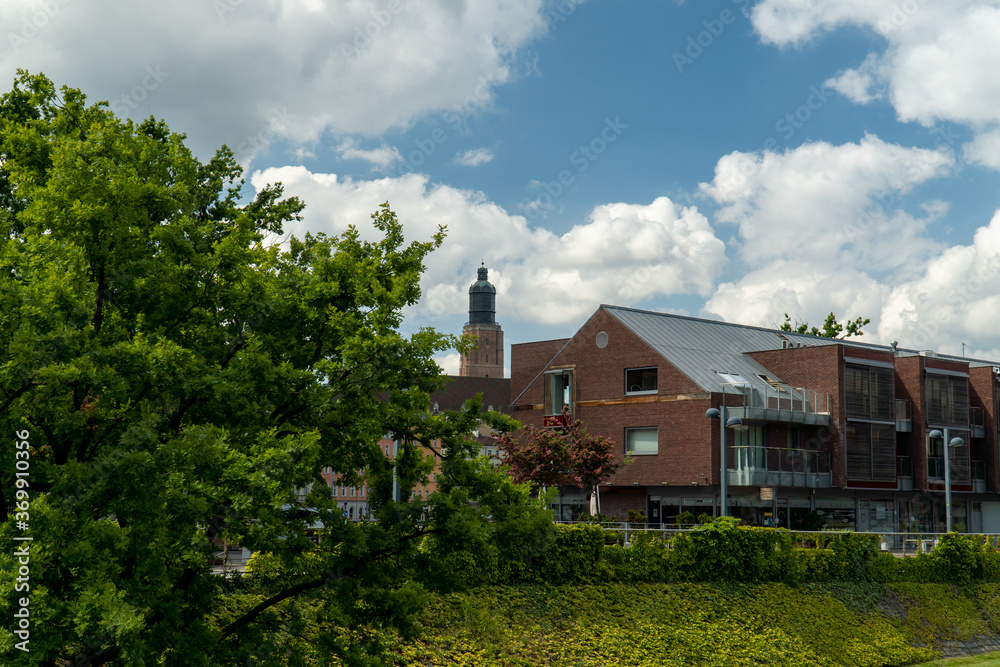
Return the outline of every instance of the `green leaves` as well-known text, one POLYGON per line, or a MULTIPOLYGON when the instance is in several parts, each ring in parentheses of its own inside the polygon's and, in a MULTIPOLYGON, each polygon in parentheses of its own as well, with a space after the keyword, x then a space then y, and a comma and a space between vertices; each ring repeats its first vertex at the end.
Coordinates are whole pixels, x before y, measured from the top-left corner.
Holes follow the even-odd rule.
MULTIPOLYGON (((444 383, 432 356, 461 343, 427 328, 407 338, 398 331, 404 308, 417 302, 426 256, 443 242, 443 228, 431 239, 407 243, 402 225, 386 203, 371 218, 380 239, 366 242, 355 227, 338 238, 318 234, 276 245, 286 223, 300 219, 304 204, 273 183, 241 202, 242 173, 225 146, 207 163, 200 162, 162 120, 118 120, 103 103, 89 105, 81 93, 23 71, 0 107, 0 431, 29 430, 32 447, 32 526, 39 552, 31 606, 40 619, 60 619, 34 628, 30 665, 101 655, 92 664, 118 659, 134 664, 223 664, 241 654, 240 639, 285 613, 304 628, 298 600, 318 596, 318 617, 409 628, 427 585, 446 585, 451 572, 432 573, 420 548, 429 536, 447 536, 444 551, 458 543, 499 555, 504 539, 532 545, 528 531, 545 532, 548 516, 523 489, 474 458, 477 448, 469 438, 481 418, 478 401, 448 415, 430 416, 427 397, 444 383), (384 501, 378 522, 349 524, 335 505, 321 471, 326 466, 353 483, 394 478, 410 485, 429 473, 424 447, 446 452, 441 489, 429 505, 384 501), (213 552, 234 542, 268 554, 275 566, 251 577, 257 600, 231 598, 211 569, 213 552), (403 457, 389 462, 376 443, 387 433, 405 443, 403 457)), ((358 634, 314 636, 357 664, 381 647, 358 634)), ((9 448, 0 448, 0 529, 9 533, 14 464, 9 448)), ((273 649, 294 661, 306 643, 298 639, 273 649)), ((0 578, 0 594, 9 601, 12 581, 0 578)))

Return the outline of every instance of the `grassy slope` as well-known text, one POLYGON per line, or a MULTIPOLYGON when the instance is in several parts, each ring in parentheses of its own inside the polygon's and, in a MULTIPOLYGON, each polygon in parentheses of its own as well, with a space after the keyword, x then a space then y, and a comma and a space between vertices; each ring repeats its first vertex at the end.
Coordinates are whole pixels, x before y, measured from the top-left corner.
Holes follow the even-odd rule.
POLYGON ((401 646, 401 663, 412 665, 540 666, 671 665, 909 665, 935 658, 933 646, 944 641, 964 639, 997 631, 994 614, 1000 611, 1000 586, 992 584, 961 590, 940 584, 895 584, 890 586, 838 584, 791 587, 779 584, 724 588, 707 584, 670 585, 651 584, 591 586, 486 588, 438 598, 424 614, 421 637, 401 646))

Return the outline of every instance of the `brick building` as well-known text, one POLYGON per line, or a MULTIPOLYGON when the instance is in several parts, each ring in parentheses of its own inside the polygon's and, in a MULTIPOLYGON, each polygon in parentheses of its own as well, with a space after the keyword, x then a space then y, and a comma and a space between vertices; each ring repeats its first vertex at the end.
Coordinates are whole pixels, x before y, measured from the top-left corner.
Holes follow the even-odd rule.
MULTIPOLYGON (((611 306, 601 306, 572 338, 512 345, 511 357, 511 414, 525 424, 554 425, 566 405, 592 434, 610 437, 618 444, 620 459, 630 454, 633 461, 599 489, 602 513, 625 518, 628 510, 643 510, 652 523, 672 523, 681 511, 719 515, 722 458, 719 420, 706 417, 708 409, 724 407, 727 420, 742 422, 726 430, 727 512, 751 524, 796 528, 815 526, 889 532, 939 532, 944 530, 944 439, 930 437, 931 430, 947 428, 966 444, 949 448, 954 526, 972 531, 1000 532, 1000 481, 997 432, 1000 409, 1000 363, 869 344, 611 306)), ((587 499, 574 489, 564 489, 558 505, 558 517, 570 520, 586 509, 587 499)))

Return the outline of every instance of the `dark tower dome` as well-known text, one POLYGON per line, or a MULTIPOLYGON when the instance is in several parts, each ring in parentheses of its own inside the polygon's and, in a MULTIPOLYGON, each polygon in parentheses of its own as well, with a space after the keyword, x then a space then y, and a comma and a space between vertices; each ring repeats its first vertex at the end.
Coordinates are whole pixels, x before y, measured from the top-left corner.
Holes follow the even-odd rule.
POLYGON ((478 270, 478 280, 469 288, 469 324, 495 324, 495 316, 496 308, 495 304, 496 294, 496 289, 488 280, 488 269, 483 265, 478 270))

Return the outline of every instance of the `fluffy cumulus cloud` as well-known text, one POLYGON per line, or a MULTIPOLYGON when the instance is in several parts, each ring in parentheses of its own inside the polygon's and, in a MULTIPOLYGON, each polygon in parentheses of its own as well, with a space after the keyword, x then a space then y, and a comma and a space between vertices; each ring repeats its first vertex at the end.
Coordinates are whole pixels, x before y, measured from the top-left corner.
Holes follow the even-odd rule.
POLYGON ((738 225, 742 255, 752 266, 776 258, 799 259, 822 264, 858 263, 894 268, 930 249, 922 233, 924 226, 941 210, 938 205, 929 205, 931 212, 920 219, 901 211, 901 197, 925 180, 945 174, 954 161, 947 151, 901 147, 868 135, 860 141, 837 146, 822 142, 809 143, 780 153, 731 153, 718 161, 713 182, 701 184, 701 191, 720 205, 717 220, 738 225))
POLYGON ((0 51, 0 78, 10 82, 18 67, 45 73, 58 83, 83 89, 94 100, 109 100, 116 112, 138 118, 153 114, 186 131, 196 149, 203 155, 225 142, 245 157, 263 149, 277 136, 303 143, 316 139, 324 132, 376 134, 432 111, 490 104, 493 88, 510 78, 512 63, 521 48, 548 28, 542 0, 413 0, 322 2, 315 0, 271 0, 267 2, 180 0, 165 4, 107 0, 96 13, 90 3, 53 0, 49 2, 0 2, 0 25, 5 26, 0 51))
POLYGON ((755 28, 763 41, 780 46, 798 45, 841 26, 854 25, 875 31, 885 39, 887 46, 882 53, 873 54, 856 66, 840 72, 827 83, 856 102, 866 103, 885 94, 895 109, 900 120, 918 122, 928 127, 940 122, 960 123, 973 129, 977 135, 966 148, 966 158, 1000 170, 1000 162, 991 151, 997 145, 997 132, 1000 127, 1000 81, 995 74, 995 63, 1000 61, 1000 0, 952 0, 946 3, 927 0, 764 0, 754 8, 752 17, 755 28))
POLYGON ((932 349, 955 354, 961 353, 961 344, 965 342, 967 355, 1000 360, 1000 344, 997 340, 997 333, 1000 329, 1000 211, 987 225, 978 229, 971 244, 949 248, 929 262, 920 276, 895 287, 885 302, 878 329, 881 340, 897 340, 904 346, 922 349, 932 349))
POLYGON ((603 302, 636 304, 655 296, 686 294, 710 295, 726 257, 723 243, 715 237, 707 219, 693 207, 680 207, 664 196, 647 205, 616 203, 596 207, 586 221, 559 235, 539 227, 530 227, 524 217, 510 214, 480 193, 446 186, 432 186, 425 175, 415 174, 365 181, 340 180, 336 175, 313 173, 303 167, 282 167, 255 173, 250 180, 255 187, 281 180, 288 194, 301 196, 308 204, 303 221, 287 231, 301 235, 306 231, 340 234, 350 223, 360 227, 366 235, 375 233, 366 222, 381 202, 389 201, 410 239, 428 239, 441 224, 448 227, 446 242, 430 257, 424 277, 422 302, 410 316, 419 321, 467 311, 467 290, 481 259, 490 267, 490 278, 502 296, 505 318, 552 324, 577 324, 603 302))
POLYGON ((811 143, 779 153, 733 153, 718 160, 714 181, 700 185, 702 193, 718 204, 717 221, 737 225, 737 246, 749 270, 737 281, 721 284, 705 305, 705 312, 732 321, 769 325, 782 322, 785 313, 817 324, 832 309, 842 317, 870 316, 877 323, 882 302, 893 286, 918 277, 921 266, 940 252, 940 246, 929 239, 925 229, 944 215, 948 205, 932 200, 913 207, 907 196, 919 184, 947 173, 955 161, 948 151, 901 147, 868 135, 860 141, 837 146, 821 142, 811 143))

